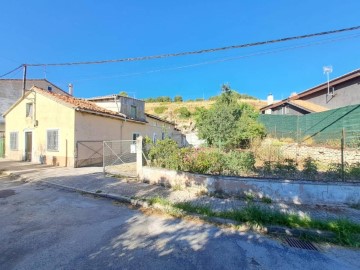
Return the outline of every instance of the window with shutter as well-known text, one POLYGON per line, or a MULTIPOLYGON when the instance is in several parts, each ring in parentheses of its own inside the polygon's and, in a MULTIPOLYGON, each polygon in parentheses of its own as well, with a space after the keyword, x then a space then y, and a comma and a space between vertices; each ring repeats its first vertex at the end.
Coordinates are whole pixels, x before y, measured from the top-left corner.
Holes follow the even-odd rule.
POLYGON ((59 147, 59 131, 56 129, 52 129, 54 130, 47 130, 47 150, 50 151, 58 151, 59 147))
POLYGON ((10 150, 18 150, 18 132, 10 132, 10 150))

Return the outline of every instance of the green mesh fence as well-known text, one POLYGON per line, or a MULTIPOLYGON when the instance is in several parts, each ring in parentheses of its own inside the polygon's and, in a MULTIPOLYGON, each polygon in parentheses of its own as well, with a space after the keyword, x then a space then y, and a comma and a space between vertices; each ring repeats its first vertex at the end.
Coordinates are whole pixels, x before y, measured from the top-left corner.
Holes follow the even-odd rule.
POLYGON ((360 148, 360 104, 331 110, 324 112, 297 116, 293 115, 260 115, 259 119, 265 126, 269 135, 276 138, 290 138, 297 142, 304 142, 307 140, 312 140, 317 143, 337 144, 342 137, 344 131, 344 140, 346 145, 351 147, 360 148))

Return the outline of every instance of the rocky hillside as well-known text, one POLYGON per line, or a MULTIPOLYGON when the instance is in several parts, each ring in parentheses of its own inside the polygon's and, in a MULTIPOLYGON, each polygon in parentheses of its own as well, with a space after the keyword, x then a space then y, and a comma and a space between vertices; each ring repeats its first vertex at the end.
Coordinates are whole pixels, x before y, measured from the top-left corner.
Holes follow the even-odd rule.
MULTIPOLYGON (((216 101, 210 101, 206 100, 206 101, 177 102, 165 102, 145 103, 145 109, 146 113, 153 114, 165 119, 176 123, 178 128, 185 134, 193 132, 195 128, 194 114, 195 114, 197 109, 202 107, 208 109, 216 101)), ((266 101, 246 99, 238 101, 240 102, 245 102, 253 106, 258 109, 266 105, 266 101)))

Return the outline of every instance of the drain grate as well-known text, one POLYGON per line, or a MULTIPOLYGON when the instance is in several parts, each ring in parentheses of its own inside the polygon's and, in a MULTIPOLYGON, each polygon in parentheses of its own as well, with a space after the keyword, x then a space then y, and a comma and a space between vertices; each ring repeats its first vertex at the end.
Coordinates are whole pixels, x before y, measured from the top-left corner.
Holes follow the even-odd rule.
POLYGON ((285 240, 288 245, 292 247, 309 250, 313 250, 318 251, 318 250, 311 242, 304 240, 295 239, 295 238, 286 237, 285 240))

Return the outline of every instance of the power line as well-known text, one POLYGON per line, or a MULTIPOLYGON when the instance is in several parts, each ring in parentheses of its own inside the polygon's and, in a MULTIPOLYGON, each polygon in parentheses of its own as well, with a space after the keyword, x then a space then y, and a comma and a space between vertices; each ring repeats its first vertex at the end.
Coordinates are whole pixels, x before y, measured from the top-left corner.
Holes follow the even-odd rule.
POLYGON ((200 66, 204 65, 213 64, 230 61, 248 58, 256 56, 266 55, 276 53, 297 49, 299 49, 323 44, 345 40, 352 38, 356 38, 360 37, 360 34, 355 34, 357 35, 348 36, 335 39, 327 39, 316 42, 309 43, 295 46, 278 48, 279 49, 261 51, 245 55, 212 60, 208 61, 191 64, 180 66, 157 69, 140 72, 129 73, 123 74, 104 76, 96 77, 86 78, 75 80, 73 82, 93 80, 96 79, 103 79, 134 76, 149 74, 165 71, 169 71, 182 69, 200 66))
POLYGON ((23 65, 21 65, 16 68, 0 76, 0 78, 4 77, 14 72, 23 67, 23 65))
POLYGON ((62 66, 79 65, 100 64, 122 62, 141 61, 174 57, 182 56, 199 54, 236 49, 250 47, 270 44, 284 42, 294 40, 304 39, 314 37, 339 33, 343 32, 352 31, 360 29, 360 26, 355 26, 353 27, 333 30, 322 32, 303 35, 270 40, 244 44, 227 46, 223 47, 184 52, 164 54, 148 56, 137 57, 116 59, 104 60, 94 61, 74 62, 39 64, 25 64, 28 66, 62 66))

